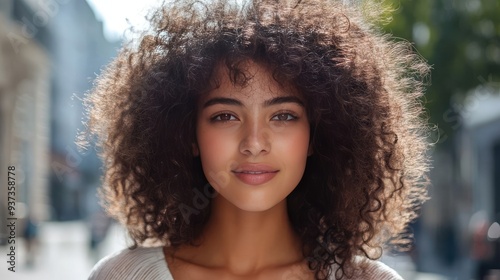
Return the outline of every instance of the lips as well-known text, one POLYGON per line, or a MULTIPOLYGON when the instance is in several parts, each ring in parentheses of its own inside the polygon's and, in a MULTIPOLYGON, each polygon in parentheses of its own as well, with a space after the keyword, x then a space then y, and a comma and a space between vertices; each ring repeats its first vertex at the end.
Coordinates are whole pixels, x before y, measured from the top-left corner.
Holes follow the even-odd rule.
POLYGON ((258 185, 263 184, 271 180, 279 171, 279 170, 268 165, 262 164, 242 164, 232 171, 238 179, 247 184, 252 185, 258 185))

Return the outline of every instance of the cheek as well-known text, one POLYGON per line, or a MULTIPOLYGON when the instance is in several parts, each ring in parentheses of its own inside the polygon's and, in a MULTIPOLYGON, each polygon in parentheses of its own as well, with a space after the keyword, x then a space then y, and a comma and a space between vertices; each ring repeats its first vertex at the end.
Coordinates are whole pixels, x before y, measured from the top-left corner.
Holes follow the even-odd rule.
POLYGON ((309 145, 309 127, 306 123, 296 129, 288 131, 287 133, 281 134, 275 139, 273 147, 274 149, 278 149, 287 157, 300 159, 307 156, 308 149, 309 145))
POLYGON ((279 136, 279 138, 275 138, 273 149, 274 154, 279 162, 280 161, 286 172, 283 173, 290 182, 294 184, 298 183, 302 177, 304 173, 308 155, 309 141, 309 133, 308 126, 304 125, 304 128, 296 130, 290 132, 279 136))
POLYGON ((228 171, 232 162, 231 160, 234 156, 234 139, 227 135, 225 135, 219 131, 212 129, 206 129, 200 128, 197 132, 197 138, 199 150, 199 154, 201 161, 204 174, 211 185, 218 191, 230 184, 230 175, 228 171))
POLYGON ((200 155, 202 162, 204 167, 208 167, 213 169, 217 169, 222 164, 227 161, 227 157, 231 152, 234 148, 234 140, 230 136, 226 135, 220 131, 213 129, 204 129, 203 127, 197 130, 197 138, 200 155))

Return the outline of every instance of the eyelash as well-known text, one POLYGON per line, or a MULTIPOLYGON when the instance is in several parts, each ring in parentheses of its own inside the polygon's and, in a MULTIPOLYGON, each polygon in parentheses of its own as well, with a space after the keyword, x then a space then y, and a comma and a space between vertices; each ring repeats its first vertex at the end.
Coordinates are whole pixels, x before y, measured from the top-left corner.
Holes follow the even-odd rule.
POLYGON ((224 115, 227 115, 236 119, 237 119, 233 114, 229 113, 223 113, 219 114, 210 118, 211 122, 224 122, 222 123, 228 122, 233 120, 225 120, 219 119, 219 120, 217 119, 224 115))
POLYGON ((275 115, 274 115, 272 119, 273 119, 278 116, 283 115, 287 115, 291 117, 291 119, 281 120, 276 120, 278 121, 287 122, 296 120, 299 118, 296 115, 289 112, 281 112, 279 113, 275 115))
MULTIPOLYGON (((272 116, 272 120, 278 116, 282 115, 286 115, 288 116, 286 120, 276 120, 274 121, 284 122, 288 122, 297 120, 298 118, 299 117, 294 114, 289 112, 280 112, 272 116)), ((210 121, 213 122, 221 122, 223 123, 233 121, 235 120, 221 120, 220 117, 224 115, 228 115, 231 118, 235 118, 237 121, 237 118, 231 113, 222 113, 220 114, 219 114, 210 118, 210 121)))

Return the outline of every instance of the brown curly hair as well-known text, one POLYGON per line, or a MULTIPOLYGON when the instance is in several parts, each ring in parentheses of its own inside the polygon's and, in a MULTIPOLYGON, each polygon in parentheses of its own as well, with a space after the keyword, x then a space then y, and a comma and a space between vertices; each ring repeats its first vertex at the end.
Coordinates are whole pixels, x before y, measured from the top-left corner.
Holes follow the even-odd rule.
POLYGON ((142 245, 149 240, 156 240, 174 247, 191 243, 198 237, 210 214, 210 207, 201 207, 194 197, 204 195, 209 198, 213 194, 202 171, 200 159, 193 154, 192 146, 195 142, 197 100, 212 88, 214 69, 222 63, 229 69, 232 83, 246 83, 243 62, 251 60, 270 68, 276 81, 292 85, 306 100, 313 152, 307 161, 304 176, 296 188, 287 198, 288 212, 294 228, 304 242, 303 252, 317 278, 329 277, 333 273, 337 279, 352 275, 355 256, 362 255, 375 260, 386 242, 405 244, 409 240, 401 235, 426 197, 428 160, 426 156, 427 131, 420 99, 428 67, 407 42, 397 42, 377 29, 381 5, 367 2, 357 6, 333 0, 260 0, 239 4, 226 0, 216 0, 212 3, 194 0, 182 0, 164 4, 150 15, 151 28, 143 32, 138 45, 130 41, 98 78, 94 88, 85 98, 88 114, 88 132, 97 136, 105 168, 104 183, 101 194, 110 214, 125 224, 136 245, 142 245), (186 220, 185 209, 191 209, 190 216, 186 220))

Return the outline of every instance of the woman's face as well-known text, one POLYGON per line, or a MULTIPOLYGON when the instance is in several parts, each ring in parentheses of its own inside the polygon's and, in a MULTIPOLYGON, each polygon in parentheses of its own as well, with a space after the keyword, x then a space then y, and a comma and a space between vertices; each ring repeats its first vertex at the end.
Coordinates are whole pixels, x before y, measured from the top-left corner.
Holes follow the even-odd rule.
POLYGON ((197 145, 194 154, 199 154, 205 176, 209 182, 222 197, 240 209, 247 211, 263 211, 269 209, 285 199, 299 183, 303 175, 309 150, 309 139, 310 129, 304 104, 296 91, 283 88, 273 79, 269 70, 250 61, 245 66, 251 80, 243 87, 232 84, 228 77, 228 70, 224 67, 219 67, 216 73, 220 86, 202 97, 198 105, 197 134, 197 145))

